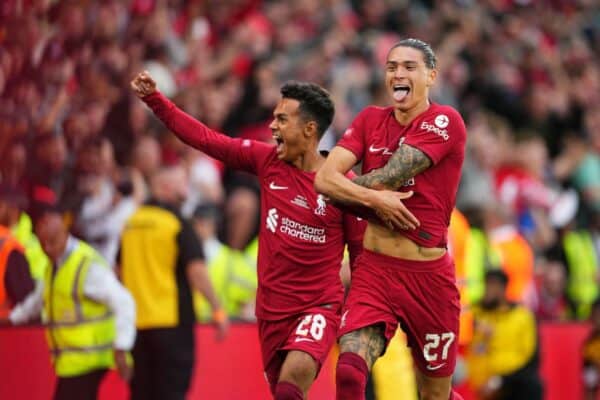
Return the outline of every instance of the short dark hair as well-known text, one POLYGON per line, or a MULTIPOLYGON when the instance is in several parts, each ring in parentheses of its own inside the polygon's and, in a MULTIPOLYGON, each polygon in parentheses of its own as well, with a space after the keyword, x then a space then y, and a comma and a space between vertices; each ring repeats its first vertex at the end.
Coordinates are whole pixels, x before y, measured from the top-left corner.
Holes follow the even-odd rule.
POLYGON ((499 283, 503 286, 507 286, 509 279, 508 275, 501 269, 490 269, 492 270, 488 270, 485 274, 485 282, 494 281, 499 283))
POLYGON ((430 69, 435 69, 437 65, 437 60, 434 52, 429 44, 419 39, 413 38, 408 38, 400 41, 393 45, 389 52, 398 47, 410 47, 419 50, 423 54, 423 58, 426 66, 430 69))
POLYGON ((280 92, 283 98, 293 99, 299 101, 299 111, 303 118, 307 120, 314 120, 317 124, 318 137, 321 138, 332 122, 335 112, 335 108, 329 93, 325 89, 318 85, 313 83, 293 81, 287 81, 281 88, 280 92))

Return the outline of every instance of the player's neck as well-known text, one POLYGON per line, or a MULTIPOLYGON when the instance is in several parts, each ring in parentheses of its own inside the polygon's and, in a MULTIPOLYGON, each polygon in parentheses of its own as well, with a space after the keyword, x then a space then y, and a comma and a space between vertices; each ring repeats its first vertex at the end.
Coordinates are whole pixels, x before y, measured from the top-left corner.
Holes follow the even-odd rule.
POLYGON ((318 152, 316 148, 311 148, 299 156, 292 164, 299 169, 308 172, 315 172, 321 167, 325 160, 323 156, 318 152))
POLYGON ((419 115, 424 112, 429 108, 430 104, 429 100, 427 99, 424 101, 419 103, 414 107, 408 110, 394 109, 394 116, 398 123, 404 126, 408 125, 411 121, 419 115))

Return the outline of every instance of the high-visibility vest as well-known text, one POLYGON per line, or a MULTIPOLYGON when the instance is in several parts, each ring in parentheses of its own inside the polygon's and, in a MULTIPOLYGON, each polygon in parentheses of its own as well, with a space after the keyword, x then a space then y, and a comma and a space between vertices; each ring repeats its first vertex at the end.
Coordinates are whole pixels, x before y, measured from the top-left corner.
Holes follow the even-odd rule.
POLYGON ((24 253, 29 265, 31 275, 34 280, 38 281, 44 278, 45 268, 50 264, 47 255, 45 254, 37 237, 33 232, 32 223, 31 218, 26 213, 22 212, 17 223, 12 228, 12 233, 16 238, 24 247, 24 253))
POLYGON ((91 264, 94 263, 110 268, 92 247, 80 240, 62 265, 56 269, 48 267, 45 274, 43 319, 47 324, 47 337, 56 374, 61 377, 77 376, 95 370, 114 366, 113 343, 115 336, 114 318, 107 306, 87 298, 84 294, 84 284, 91 264))
POLYGON ((488 270, 500 268, 502 259, 500 254, 490 246, 485 232, 480 229, 471 227, 467 244, 465 266, 465 273, 464 278, 466 282, 468 300, 469 304, 475 304, 481 300, 485 291, 485 275, 488 270))
POLYGON ((567 286, 567 292, 570 298, 574 300, 577 306, 577 315, 579 319, 585 319, 589 316, 591 305, 598 295, 599 291, 597 281, 598 261, 597 261, 592 237, 588 231, 573 231, 567 233, 563 239, 563 246, 568 265, 569 275, 567 286))
MULTIPOLYGON (((242 305, 254 299, 256 295, 257 281, 257 276, 255 267, 249 264, 245 256, 241 252, 222 244, 217 253, 207 264, 208 274, 216 294, 222 306, 230 317, 234 318, 240 316, 242 305)), ((202 295, 194 290, 194 306, 197 319, 201 321, 211 321, 211 312, 209 304, 202 295)))
POLYGON ((14 238, 9 230, 5 227, 0 225, 0 318, 5 318, 9 315, 11 306, 10 301, 8 298, 4 284, 6 269, 9 255, 14 250, 23 252, 23 248, 18 241, 14 238))
POLYGON ((458 209, 454 209, 452 213, 448 233, 448 249, 454 261, 457 286, 460 294, 460 298, 461 310, 459 324, 459 344, 463 345, 467 343, 471 340, 473 323, 469 300, 467 283, 466 268, 469 234, 470 236, 470 226, 466 218, 458 209))
POLYGON ((499 254, 501 258, 502 270, 508 275, 508 284, 506 290, 506 296, 509 301, 514 302, 523 303, 529 300, 534 289, 534 254, 532 248, 522 235, 514 228, 510 227, 497 235, 492 234, 490 240, 491 248, 499 254))

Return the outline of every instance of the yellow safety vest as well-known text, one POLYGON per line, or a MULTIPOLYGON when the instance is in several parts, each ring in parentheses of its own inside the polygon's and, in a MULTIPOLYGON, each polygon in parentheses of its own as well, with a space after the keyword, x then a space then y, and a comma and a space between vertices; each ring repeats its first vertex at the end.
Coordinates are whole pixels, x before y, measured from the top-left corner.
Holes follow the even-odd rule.
POLYGON ((38 281, 44 278, 45 268, 49 265, 49 261, 41 246, 41 245, 37 237, 33 232, 32 227, 32 222, 30 218, 26 213, 22 212, 18 221, 17 224, 12 227, 12 232, 16 239, 24 246, 25 252, 24 252, 30 268, 31 275, 34 280, 38 281))
MULTIPOLYGON (((241 252, 222 245, 215 257, 209 262, 207 266, 210 279, 216 294, 222 306, 230 317, 234 318, 240 316, 242 305, 254 299, 256 295, 257 281, 257 274, 254 266, 248 264, 245 256, 241 252)), ((211 312, 209 304, 202 295, 195 291, 193 292, 194 301, 194 306, 197 319, 204 322, 211 320, 211 312)))
POLYGON ((465 256, 465 272, 464 279, 466 283, 466 291, 469 304, 475 304, 481 300, 484 294, 485 288, 485 274, 488 270, 501 268, 501 257, 496 250, 491 247, 484 231, 473 227, 470 229, 465 256))
POLYGON ((573 231, 567 233, 563 239, 563 245, 568 265, 569 273, 569 278, 567 286, 567 291, 569 295, 577 304, 577 315, 579 319, 586 319, 589 315, 592 303, 597 297, 599 293, 598 286, 596 282, 598 266, 593 241, 589 232, 585 231, 573 231))
POLYGON ((113 342, 115 338, 115 326, 111 311, 105 305, 91 300, 84 295, 84 285, 89 268, 92 262, 109 267, 97 252, 90 246, 83 242, 79 241, 75 249, 69 254, 65 263, 55 270, 51 267, 46 268, 44 291, 44 320, 47 324, 47 337, 56 373, 59 377, 77 376, 98 369, 114 367, 113 342))

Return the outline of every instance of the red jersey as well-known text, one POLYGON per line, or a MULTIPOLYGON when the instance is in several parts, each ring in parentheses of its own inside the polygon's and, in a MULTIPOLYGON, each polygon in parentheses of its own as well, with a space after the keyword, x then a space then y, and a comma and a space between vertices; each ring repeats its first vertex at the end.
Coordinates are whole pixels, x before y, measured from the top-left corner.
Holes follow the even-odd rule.
POLYGON ((383 108, 371 106, 363 110, 354 120, 337 145, 351 151, 362 164, 362 174, 385 166, 391 156, 402 143, 419 149, 428 156, 433 165, 405 183, 400 191, 414 191, 413 196, 402 201, 421 223, 416 230, 401 231, 404 235, 420 245, 428 247, 445 247, 447 240, 447 229, 455 202, 465 152, 466 130, 463 120, 459 113, 452 107, 432 103, 429 108, 414 119, 406 126, 400 125, 394 116, 392 107, 383 108))
POLYGON ((256 317, 266 320, 279 320, 314 306, 343 302, 343 289, 339 274, 345 243, 349 246, 351 263, 361 250, 365 223, 326 202, 323 196, 316 193, 313 186, 315 173, 303 171, 277 158, 276 146, 248 139, 234 139, 212 130, 177 108, 161 94, 157 92, 143 98, 157 116, 181 139, 188 144, 223 162, 232 168, 243 170, 257 175, 260 181, 261 193, 261 219, 257 265, 258 273, 258 285, 256 307, 256 317))

